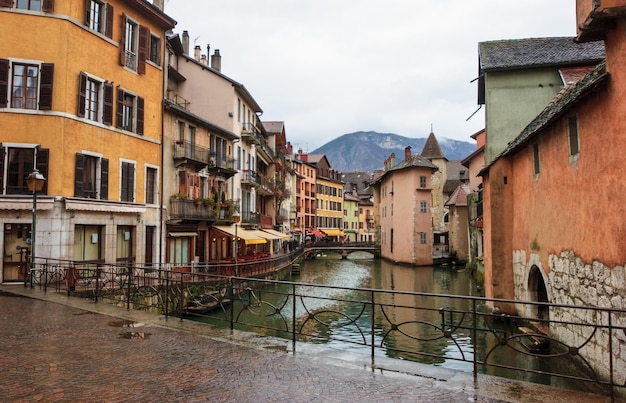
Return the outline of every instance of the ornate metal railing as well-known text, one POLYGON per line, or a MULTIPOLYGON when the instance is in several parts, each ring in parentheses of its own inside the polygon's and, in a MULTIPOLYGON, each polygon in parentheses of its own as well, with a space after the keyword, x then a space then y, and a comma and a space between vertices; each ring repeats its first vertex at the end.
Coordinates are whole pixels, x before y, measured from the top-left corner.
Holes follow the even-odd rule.
POLYGON ((328 286, 276 280, 267 278, 291 267, 304 252, 300 247, 294 252, 276 257, 250 256, 236 261, 186 266, 157 268, 80 262, 37 262, 34 286, 114 303, 120 306, 197 319, 234 328, 246 329, 291 339, 295 352, 297 342, 344 343, 369 353, 373 369, 375 356, 387 356, 428 363, 457 362, 456 368, 477 374, 497 371, 513 378, 543 382, 567 381, 586 386, 593 392, 610 395, 612 401, 626 394, 626 358, 624 354, 626 338, 626 310, 504 300, 469 296, 328 286), (498 305, 518 307, 517 312, 543 312, 538 319, 499 313, 489 307, 498 305))

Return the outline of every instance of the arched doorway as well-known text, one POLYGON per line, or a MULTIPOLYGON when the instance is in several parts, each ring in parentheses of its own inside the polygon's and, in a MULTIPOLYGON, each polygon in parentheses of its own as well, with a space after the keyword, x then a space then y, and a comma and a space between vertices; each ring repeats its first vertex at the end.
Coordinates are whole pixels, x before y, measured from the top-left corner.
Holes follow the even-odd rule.
MULTIPOLYGON (((541 271, 537 266, 533 265, 529 273, 528 282, 528 286, 530 301, 535 302, 549 302, 547 290, 541 271)), ((531 308, 531 313, 536 319, 547 320, 549 319, 549 307, 545 306, 533 305, 531 308)))

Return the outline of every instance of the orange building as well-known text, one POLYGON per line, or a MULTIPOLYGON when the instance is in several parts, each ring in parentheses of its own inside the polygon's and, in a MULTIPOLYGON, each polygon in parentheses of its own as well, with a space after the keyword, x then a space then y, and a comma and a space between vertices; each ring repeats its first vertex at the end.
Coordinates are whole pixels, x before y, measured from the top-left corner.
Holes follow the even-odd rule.
MULTIPOLYGON (((589 68, 561 68, 565 86, 555 98, 507 147, 483 172, 484 194, 485 244, 490 246, 485 250, 485 288, 488 296, 557 303, 624 308, 623 297, 625 290, 623 265, 626 260, 624 216, 626 212, 622 198, 626 191, 623 163, 623 151, 626 147, 625 125, 621 116, 624 106, 623 94, 626 90, 626 75, 622 67, 626 64, 625 16, 614 3, 625 6, 626 1, 610 2, 617 8, 601 6, 599 1, 592 13, 589 2, 578 2, 578 41, 585 42, 604 38, 606 61, 589 68)), ((525 314, 543 318, 551 313, 539 309, 525 314)))
POLYGON ((161 154, 164 44, 166 31, 174 27, 175 22, 162 12, 162 2, 153 4, 140 0, 85 1, 81 0, 26 2, 3 0, 0 4, 0 24, 4 27, 29 27, 20 32, 20 40, 0 40, 0 127, 4 127, 0 140, 0 219, 3 223, 0 244, 5 252, 0 273, 0 281, 17 281, 24 277, 24 256, 34 241, 37 247, 35 257, 83 261, 153 263, 159 261, 160 202, 159 185, 161 154), (36 168, 46 178, 45 187, 39 194, 36 234, 33 240, 30 231, 32 198, 24 180, 36 168))

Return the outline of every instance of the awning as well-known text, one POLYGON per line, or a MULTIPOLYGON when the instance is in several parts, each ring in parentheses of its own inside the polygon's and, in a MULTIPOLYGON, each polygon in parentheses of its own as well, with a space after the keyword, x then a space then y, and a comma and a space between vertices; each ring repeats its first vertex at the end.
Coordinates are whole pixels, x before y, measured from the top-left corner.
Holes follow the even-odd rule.
POLYGON ((306 230, 306 235, 314 235, 318 237, 324 237, 325 235, 325 234, 316 229, 306 230))
POLYGON ((258 238, 261 238, 267 240, 276 240, 280 238, 265 232, 258 230, 246 230, 246 232, 258 238))
MULTIPOLYGON (((266 239, 259 236, 252 231, 246 230, 241 228, 237 228, 237 232, 236 234, 238 238, 244 239, 246 244, 263 244, 268 243, 266 239)), ((235 235, 235 225, 231 225, 229 226, 214 226, 214 228, 230 235, 234 237, 235 235)))
POLYGON ((266 232, 273 235, 278 238, 284 240, 289 240, 290 238, 290 236, 288 234, 282 233, 278 231, 271 229, 262 229, 262 232, 266 232))
POLYGON ((343 236, 345 235, 343 231, 338 229, 323 229, 322 232, 323 232, 328 236, 343 236))
POLYGON ((199 235, 195 232, 170 232, 168 233, 169 237, 195 237, 199 235))

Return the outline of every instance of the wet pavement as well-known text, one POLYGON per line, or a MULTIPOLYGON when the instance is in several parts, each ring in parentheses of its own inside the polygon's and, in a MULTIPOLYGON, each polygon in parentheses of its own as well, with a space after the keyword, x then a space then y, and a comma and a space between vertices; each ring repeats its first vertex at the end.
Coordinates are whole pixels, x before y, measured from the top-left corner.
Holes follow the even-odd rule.
POLYGON ((371 370, 369 359, 298 342, 295 354, 288 341, 217 328, 204 324, 121 308, 52 292, 46 292, 17 285, 0 285, 0 401, 5 402, 123 402, 130 401, 153 402, 354 402, 547 402, 610 402, 609 397, 582 393, 481 375, 474 381, 471 374, 397 360, 377 359, 377 370, 371 370))

